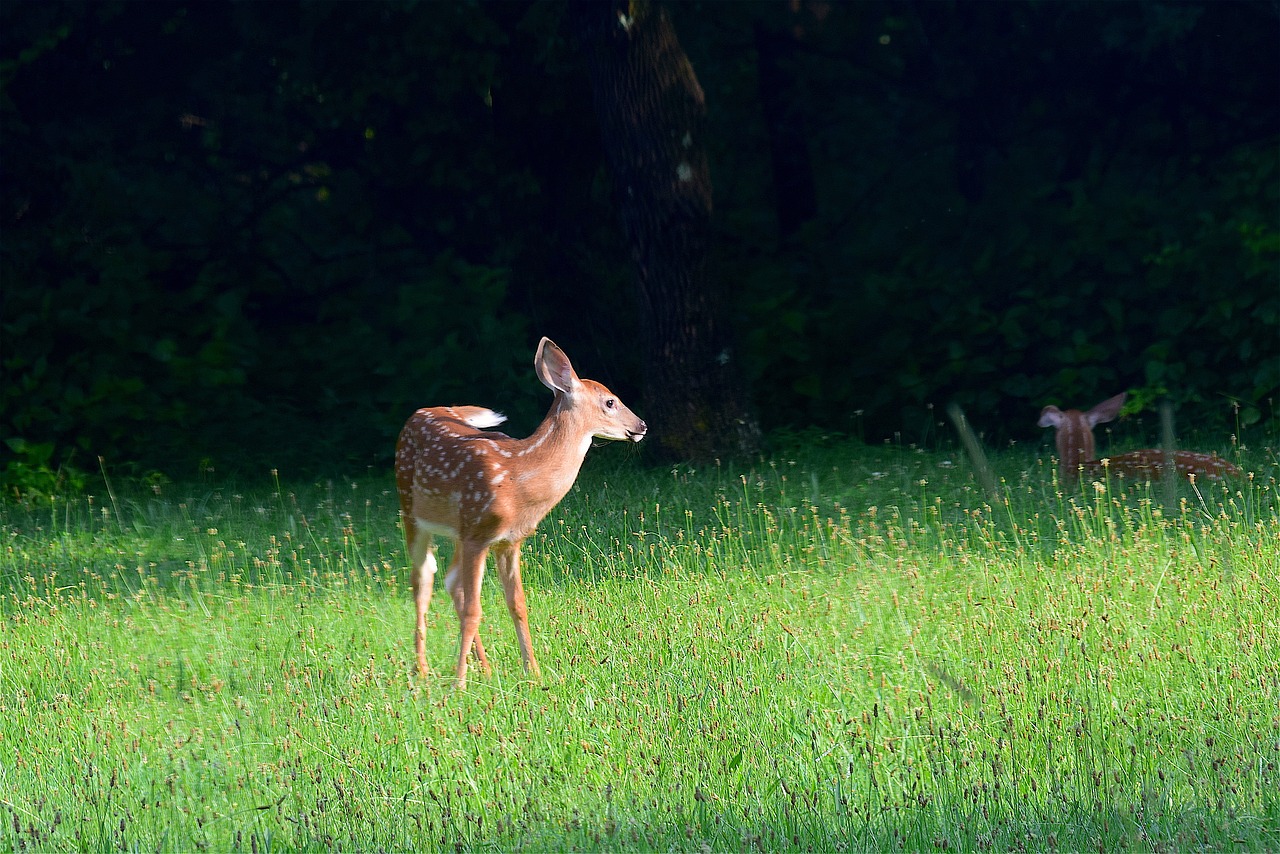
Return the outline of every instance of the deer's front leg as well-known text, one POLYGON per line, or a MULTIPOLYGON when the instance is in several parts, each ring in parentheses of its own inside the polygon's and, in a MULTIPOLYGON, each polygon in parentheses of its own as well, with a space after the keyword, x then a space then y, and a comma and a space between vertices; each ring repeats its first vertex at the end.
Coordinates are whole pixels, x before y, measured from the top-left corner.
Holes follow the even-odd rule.
MULTIPOLYGON (((462 615, 466 607, 464 588, 460 587, 458 582, 459 576, 458 567, 462 557, 462 547, 460 543, 456 547, 454 557, 446 576, 446 588, 449 592, 461 625, 462 615)), ((474 652, 477 662, 487 675, 491 670, 480 635, 477 629, 474 640, 468 652, 474 652)), ((484 568, 484 559, 482 556, 480 564, 482 576, 484 568)))
POLYGON ((520 571, 520 542, 497 544, 494 549, 497 567, 503 584, 507 608, 515 626, 517 636, 526 673, 538 681, 542 678, 532 648, 527 612, 520 571))

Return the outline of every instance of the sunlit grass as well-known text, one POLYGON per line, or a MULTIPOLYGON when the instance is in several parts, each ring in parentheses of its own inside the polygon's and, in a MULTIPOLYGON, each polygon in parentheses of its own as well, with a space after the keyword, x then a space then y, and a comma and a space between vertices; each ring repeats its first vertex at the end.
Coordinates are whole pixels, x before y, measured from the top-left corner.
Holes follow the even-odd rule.
POLYGON ((1061 495, 1046 462, 1014 454, 995 460, 1002 496, 991 502, 957 459, 895 448, 838 447, 754 463, 646 471, 599 450, 574 490, 525 547, 525 581, 543 684, 526 682, 497 583, 485 585, 486 639, 495 671, 459 693, 450 688, 457 625, 446 595, 432 604, 427 654, 437 674, 420 680, 411 666, 412 613, 389 474, 296 487, 273 475, 247 488, 165 485, 59 500, 46 507, 0 507, 0 805, 0 846, 11 849, 138 848, 172 850, 525 848, 756 849, 1265 849, 1280 846, 1280 510, 1274 463, 1239 483, 1183 485, 1172 498, 1146 484, 1084 484, 1061 495))

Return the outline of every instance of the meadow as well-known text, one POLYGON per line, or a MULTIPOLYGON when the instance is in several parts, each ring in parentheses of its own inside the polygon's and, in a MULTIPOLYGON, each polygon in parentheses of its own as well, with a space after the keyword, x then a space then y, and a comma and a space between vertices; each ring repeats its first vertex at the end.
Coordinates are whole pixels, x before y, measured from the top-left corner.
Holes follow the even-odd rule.
POLYGON ((1280 846, 1280 474, 1274 447, 1247 451, 1242 480, 1163 487, 1115 481, 1061 488, 1046 455, 1012 448, 994 457, 998 494, 983 491, 964 459, 946 451, 814 440, 746 464, 647 469, 621 447, 595 449, 574 489, 526 544, 524 577, 542 683, 526 681, 497 580, 485 582, 485 635, 494 673, 474 673, 464 693, 451 687, 458 623, 442 589, 432 604, 428 638, 431 679, 413 673, 412 609, 390 470, 304 483, 273 471, 245 484, 211 475, 189 482, 100 480, 89 491, 44 502, 0 504, 0 850, 821 850, 1277 850, 1280 846))

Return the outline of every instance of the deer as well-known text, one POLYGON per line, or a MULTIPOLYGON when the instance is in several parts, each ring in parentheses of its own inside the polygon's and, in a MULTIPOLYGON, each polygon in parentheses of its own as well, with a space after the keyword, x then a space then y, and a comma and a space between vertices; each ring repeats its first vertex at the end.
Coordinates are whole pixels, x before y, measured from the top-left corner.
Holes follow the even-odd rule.
POLYGON ((456 546, 444 581, 460 623, 459 652, 455 675, 456 688, 465 689, 470 651, 486 675, 491 671, 479 632, 481 617, 480 593, 487 554, 492 551, 516 633, 526 676, 542 679, 532 647, 520 568, 520 552, 523 542, 569 491, 595 438, 640 443, 648 426, 600 382, 579 378, 564 351, 544 336, 537 347, 534 362, 537 378, 555 394, 549 412, 531 436, 519 440, 492 429, 507 420, 502 414, 480 406, 450 406, 417 409, 403 427, 396 446, 395 471, 416 609, 415 649, 419 676, 428 676, 425 646, 426 618, 437 570, 435 536, 451 538, 456 546))
POLYGON ((1096 459, 1093 427, 1111 421, 1117 417, 1127 397, 1122 393, 1101 402, 1085 412, 1073 409, 1063 411, 1052 404, 1043 408, 1037 426, 1056 428, 1055 442, 1059 460, 1059 471, 1063 483, 1072 483, 1081 472, 1091 477, 1100 477, 1106 472, 1124 477, 1131 476, 1153 480, 1160 479, 1164 473, 1167 460, 1171 462, 1177 475, 1188 477, 1193 475, 1217 481, 1227 476, 1239 477, 1242 473, 1238 467, 1216 455, 1181 450, 1147 449, 1136 450, 1110 456, 1104 460, 1096 459))

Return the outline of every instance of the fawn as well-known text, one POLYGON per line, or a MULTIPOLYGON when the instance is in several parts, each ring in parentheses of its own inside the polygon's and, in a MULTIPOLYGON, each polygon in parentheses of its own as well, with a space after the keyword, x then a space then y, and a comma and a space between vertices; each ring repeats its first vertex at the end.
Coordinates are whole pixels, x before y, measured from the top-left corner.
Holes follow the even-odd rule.
POLYGON ((490 430, 506 420, 503 415, 478 406, 420 408, 408 420, 399 437, 396 452, 396 477, 416 605, 415 642, 418 672, 426 676, 425 625, 436 569, 434 535, 453 538, 456 548, 445 581, 460 623, 460 646, 456 672, 456 687, 465 688, 468 656, 471 649, 485 673, 490 669, 479 633, 481 615, 480 594, 486 556, 493 549, 508 609, 514 623, 525 671, 536 679, 541 675, 532 649, 519 560, 521 544, 573 485, 593 438, 640 442, 648 426, 601 383, 579 378, 563 351, 544 336, 533 359, 538 379, 555 393, 552 406, 537 430, 524 440, 490 430))
POLYGON ((1059 458, 1059 469, 1062 482, 1073 483, 1082 470, 1089 477, 1101 476, 1106 471, 1116 475, 1158 479, 1162 476, 1167 456, 1179 475, 1187 476, 1194 475, 1216 480, 1228 475, 1238 476, 1242 473, 1238 467, 1215 455, 1178 450, 1166 452, 1162 449, 1142 449, 1109 456, 1105 467, 1096 457, 1092 428, 1098 424, 1113 421, 1126 400, 1123 393, 1101 402, 1086 412, 1072 409, 1065 412, 1052 405, 1043 408, 1038 424, 1042 427, 1054 427, 1056 431, 1055 442, 1059 458))

